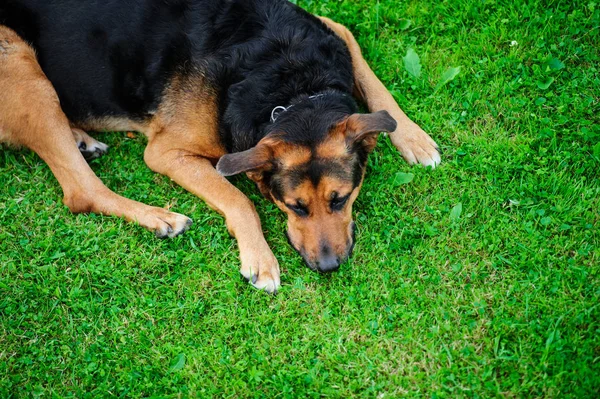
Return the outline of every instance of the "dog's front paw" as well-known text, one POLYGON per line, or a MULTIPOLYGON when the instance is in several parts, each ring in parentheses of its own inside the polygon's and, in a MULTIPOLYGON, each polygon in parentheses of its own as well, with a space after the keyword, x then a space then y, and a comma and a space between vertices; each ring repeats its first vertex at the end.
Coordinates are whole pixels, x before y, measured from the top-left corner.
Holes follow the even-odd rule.
POLYGON ((275 294, 280 286, 280 271, 278 262, 268 245, 265 242, 264 245, 248 246, 247 248, 240 246, 241 265, 240 272, 244 278, 250 282, 254 287, 272 294, 275 294))
POLYGON ((184 215, 168 211, 164 209, 155 207, 152 211, 152 214, 146 226, 148 228, 154 231, 158 238, 173 238, 187 231, 192 224, 192 220, 184 215))
POLYGON ((416 124, 412 124, 407 128, 401 128, 390 134, 390 138, 395 147, 400 151, 404 159, 410 164, 415 164, 419 163, 425 166, 430 166, 433 168, 440 164, 441 160, 439 148, 435 141, 416 124))

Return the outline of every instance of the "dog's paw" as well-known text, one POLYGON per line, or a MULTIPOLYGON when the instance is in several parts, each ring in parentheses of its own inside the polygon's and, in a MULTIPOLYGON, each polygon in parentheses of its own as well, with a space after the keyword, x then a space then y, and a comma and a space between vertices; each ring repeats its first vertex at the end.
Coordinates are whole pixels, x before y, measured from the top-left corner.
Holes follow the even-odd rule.
POLYGON ((90 136, 82 130, 78 129, 72 129, 73 135, 75 139, 77 145, 84 158, 88 161, 95 159, 103 155, 107 152, 109 147, 105 144, 97 140, 90 136))
POLYGON ((399 129, 390 134, 390 138, 395 147, 400 151, 404 159, 410 164, 420 164, 424 166, 431 166, 433 169, 441 163, 440 151, 438 146, 433 139, 417 125, 414 124, 408 128, 399 129))
POLYGON ((105 154, 108 150, 108 145, 105 144, 96 140, 91 143, 82 142, 78 144, 78 146, 80 151, 86 160, 86 161, 90 161, 99 157, 105 154))
POLYGON ((241 265, 240 272, 244 278, 250 282, 257 289, 266 291, 271 294, 276 294, 280 284, 280 271, 278 262, 274 255, 266 243, 263 245, 248 247, 251 249, 243 250, 240 246, 241 265))
POLYGON ((161 208, 154 208, 152 214, 150 223, 146 226, 151 230, 153 230, 158 238, 173 238, 187 231, 192 224, 192 220, 186 216, 177 213, 171 212, 161 208))

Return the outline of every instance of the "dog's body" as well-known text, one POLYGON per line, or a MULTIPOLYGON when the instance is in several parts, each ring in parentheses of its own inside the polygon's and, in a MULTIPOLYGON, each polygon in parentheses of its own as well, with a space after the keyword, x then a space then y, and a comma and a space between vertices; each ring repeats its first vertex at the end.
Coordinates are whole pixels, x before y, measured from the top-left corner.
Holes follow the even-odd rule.
POLYGON ((289 239, 313 269, 332 271, 350 254, 353 243, 352 205, 362 182, 367 154, 373 148, 378 131, 387 131, 408 162, 435 166, 440 161, 435 143, 405 116, 363 60, 357 43, 346 28, 324 18, 315 17, 286 1, 236 0, 142 0, 97 2, 24 0, 5 0, 0 11, 0 140, 30 147, 48 163, 63 188, 66 205, 74 212, 93 212, 121 216, 137 222, 161 236, 176 236, 192 223, 187 217, 120 197, 104 187, 81 156, 92 158, 106 151, 107 147, 88 136, 83 130, 136 130, 147 134, 148 142, 144 158, 150 168, 171 178, 225 216, 229 230, 239 241, 243 275, 259 288, 272 292, 279 286, 279 266, 263 237, 258 217, 250 201, 222 176, 245 172, 258 184, 261 191, 289 215, 289 239), (358 115, 353 93, 364 100, 373 114, 358 115))

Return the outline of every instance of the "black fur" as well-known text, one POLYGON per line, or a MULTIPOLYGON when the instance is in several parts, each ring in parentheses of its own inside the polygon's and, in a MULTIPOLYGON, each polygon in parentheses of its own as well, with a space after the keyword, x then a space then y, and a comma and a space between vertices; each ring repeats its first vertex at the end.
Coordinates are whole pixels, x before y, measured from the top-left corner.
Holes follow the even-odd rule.
POLYGON ((325 139, 329 130, 349 115, 357 112, 357 105, 352 97, 340 91, 328 90, 313 98, 305 94, 296 97, 289 106, 288 111, 281 112, 273 124, 267 127, 266 131, 282 132, 284 140, 294 144, 311 147, 325 139))
POLYGON ((238 152, 251 148, 264 136, 274 130, 284 131, 286 139, 301 145, 313 145, 321 139, 333 123, 356 111, 356 104, 351 96, 353 75, 350 55, 344 43, 318 19, 285 0, 115 0, 93 1, 71 0, 0 0, 0 23, 13 29, 36 48, 42 68, 57 90, 64 111, 73 122, 83 122, 90 118, 112 116, 142 120, 150 118, 160 103, 166 86, 174 74, 194 69, 203 72, 218 97, 220 136, 229 152, 238 152), (281 114, 274 124, 269 120, 274 106, 294 104, 295 110, 281 114), (329 93, 313 100, 307 97, 318 93, 329 93))

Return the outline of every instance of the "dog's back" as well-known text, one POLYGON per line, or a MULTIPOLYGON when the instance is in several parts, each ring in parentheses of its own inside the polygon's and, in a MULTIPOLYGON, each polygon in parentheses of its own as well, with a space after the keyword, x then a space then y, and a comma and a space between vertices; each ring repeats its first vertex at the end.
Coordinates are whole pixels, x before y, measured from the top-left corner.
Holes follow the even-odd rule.
POLYGON ((40 64, 61 98, 62 108, 71 120, 78 121, 93 116, 122 116, 143 118, 157 106, 165 84, 177 63, 185 61, 190 55, 190 43, 186 36, 189 26, 193 7, 202 8, 197 17, 204 16, 207 20, 212 16, 210 6, 217 2, 200 0, 188 1, 116 0, 100 1, 58 0, 49 2, 44 0, 8 0, 0 4, 0 24, 12 28, 36 50, 40 64))
POLYGON ((202 73, 219 97, 220 117, 226 116, 220 132, 229 150, 241 150, 254 144, 260 139, 254 115, 260 121, 269 121, 266 116, 275 105, 285 104, 299 92, 315 92, 332 87, 346 91, 351 91, 352 71, 349 55, 341 41, 312 16, 285 0, 235 0, 231 1, 201 0, 162 1, 150 0, 110 0, 102 2, 82 2, 78 0, 7 0, 0 5, 0 23, 13 29, 36 49, 41 67, 57 90, 63 110, 72 122, 83 122, 88 118, 118 117, 141 120, 149 119, 159 106, 166 88, 174 73, 190 67, 202 73), (245 132, 243 137, 236 137, 236 130, 245 132))

